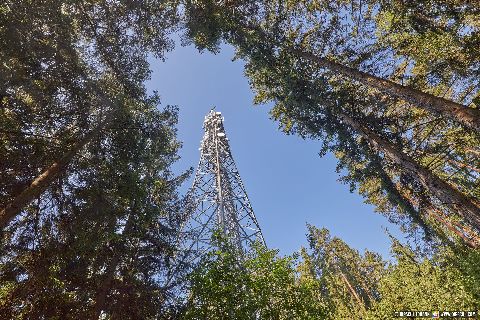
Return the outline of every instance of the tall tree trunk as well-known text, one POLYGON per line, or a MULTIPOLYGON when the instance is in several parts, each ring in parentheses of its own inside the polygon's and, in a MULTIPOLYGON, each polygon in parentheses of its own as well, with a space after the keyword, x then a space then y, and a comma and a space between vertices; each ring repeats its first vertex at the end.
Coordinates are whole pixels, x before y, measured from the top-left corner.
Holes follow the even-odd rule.
POLYGON ((471 248, 477 249, 480 248, 480 238, 471 230, 469 230, 465 227, 457 223, 449 221, 444 217, 442 217, 442 213, 432 205, 426 208, 427 214, 434 218, 439 223, 444 225, 451 231, 457 235, 462 240, 464 244, 471 248))
POLYGON ((451 163, 460 168, 466 168, 476 172, 480 173, 480 168, 477 168, 467 164, 459 162, 455 160, 451 159, 447 159, 447 162, 451 163))
MULTIPOLYGON (((474 231, 467 227, 453 221, 451 221, 445 218, 444 215, 429 202, 427 202, 425 209, 425 213, 432 218, 445 227, 460 238, 464 244, 472 248, 480 248, 480 238, 474 231)), ((402 186, 397 183, 396 182, 395 186, 402 198, 413 206, 419 206, 419 201, 413 198, 405 190, 402 186)), ((442 235, 443 240, 448 240, 447 235, 442 235)))
POLYGON ((97 291, 94 304, 92 311, 92 319, 99 319, 102 311, 105 307, 106 301, 107 296, 111 289, 113 280, 114 280, 115 272, 121 260, 122 256, 121 246, 125 243, 126 238, 129 236, 133 226, 133 212, 129 214, 124 230, 119 240, 113 244, 113 256, 105 272, 105 278, 101 281, 99 289, 97 291))
MULTIPOLYGON (((405 206, 413 221, 420 225, 424 232, 428 236, 433 233, 431 226, 427 225, 419 207, 419 201, 413 198, 399 182, 393 182, 385 171, 381 167, 378 163, 379 168, 377 168, 382 178, 383 183, 385 183, 388 191, 393 193, 395 197, 401 199, 403 205, 405 206)), ((426 214, 455 234, 461 239, 464 244, 472 248, 480 248, 480 238, 476 235, 474 231, 467 227, 449 220, 442 216, 441 212, 439 210, 435 209, 432 203, 428 202, 425 208, 423 208, 426 214)), ((438 236, 445 241, 449 241, 446 234, 439 234, 438 236)))
POLYGON ((480 230, 480 208, 477 203, 470 198, 463 194, 455 188, 438 177, 429 170, 423 167, 388 141, 383 138, 364 125, 345 114, 339 112, 338 117, 349 126, 366 139, 373 148, 382 153, 391 161, 410 174, 420 182, 426 189, 430 191, 432 195, 452 210, 460 215, 468 222, 478 230, 480 230))
POLYGON ((360 307, 361 307, 363 311, 366 311, 366 307, 363 301, 359 296, 345 275, 342 271, 338 269, 338 271, 344 283, 346 284, 347 288, 352 296, 357 302, 360 307))
MULTIPOLYGON (((393 81, 384 79, 362 71, 344 65, 326 58, 320 57, 310 52, 292 46, 285 47, 290 53, 333 71, 355 80, 363 84, 377 89, 382 92, 411 103, 428 111, 453 120, 480 133, 480 111, 450 100, 426 93, 420 90, 401 85, 393 81)), ((244 30, 232 30, 239 31, 245 38, 249 36, 249 32, 253 31, 264 41, 269 43, 276 42, 270 38, 262 28, 256 25, 246 24, 238 20, 236 24, 244 30)))
POLYGON ((398 187, 391 178, 382 166, 379 159, 375 159, 375 164, 377 168, 375 169, 379 175, 381 179, 384 188, 398 200, 395 205, 402 206, 404 210, 408 213, 413 222, 417 224, 421 227, 427 238, 431 237, 433 231, 430 226, 426 223, 424 219, 418 210, 414 207, 414 203, 411 202, 410 199, 405 197, 403 192, 398 187))
POLYGON ((59 175, 65 172, 72 160, 82 148, 96 137, 97 137, 99 133, 111 123, 114 117, 114 111, 111 111, 104 120, 84 137, 70 150, 33 180, 29 186, 25 189, 3 208, 0 211, 0 230, 4 229, 21 211, 35 199, 41 195, 59 175))
POLYGON ((363 84, 377 89, 382 92, 411 103, 433 113, 453 120, 461 124, 480 133, 480 110, 474 109, 453 101, 432 95, 410 87, 404 86, 392 81, 380 78, 370 74, 344 65, 302 50, 290 47, 289 51, 298 56, 315 63, 320 66, 339 73, 363 84))
POLYGON ((118 265, 120 261, 120 256, 116 251, 112 260, 108 266, 105 272, 105 277, 101 283, 99 289, 96 294, 95 301, 92 312, 92 319, 99 319, 101 313, 105 306, 107 296, 111 288, 111 285, 114 279, 115 272, 118 265))

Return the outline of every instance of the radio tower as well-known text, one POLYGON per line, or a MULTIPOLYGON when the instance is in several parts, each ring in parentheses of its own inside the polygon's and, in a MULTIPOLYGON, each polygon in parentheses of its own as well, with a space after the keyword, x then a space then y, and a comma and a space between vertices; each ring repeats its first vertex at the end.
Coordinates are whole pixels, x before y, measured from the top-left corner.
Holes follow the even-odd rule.
POLYGON ((255 240, 265 243, 262 234, 230 150, 228 139, 224 130, 222 113, 211 110, 205 118, 203 126, 205 132, 200 147, 200 160, 197 168, 193 185, 188 194, 182 234, 182 246, 186 255, 191 257, 187 260, 196 260, 212 248, 212 232, 219 229, 236 249, 240 258, 247 251, 255 240))

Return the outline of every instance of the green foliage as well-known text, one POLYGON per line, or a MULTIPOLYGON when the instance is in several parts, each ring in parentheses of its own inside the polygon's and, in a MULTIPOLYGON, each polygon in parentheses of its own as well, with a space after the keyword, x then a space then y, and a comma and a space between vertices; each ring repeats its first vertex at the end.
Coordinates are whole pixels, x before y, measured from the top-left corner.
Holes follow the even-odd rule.
POLYGON ((219 237, 218 247, 204 258, 190 276, 190 287, 183 319, 373 319, 394 319, 394 310, 476 310, 479 306, 479 252, 471 249, 456 251, 446 248, 429 257, 421 255, 396 240, 392 240, 392 261, 386 261, 378 254, 368 251, 361 254, 340 239, 331 236, 328 230, 308 226, 309 248, 301 250, 301 256, 279 257, 275 250, 269 250, 257 244, 252 252, 242 257, 225 238, 219 237))
POLYGON ((309 232, 308 236, 310 248, 301 250, 304 260, 304 264, 309 267, 305 269, 321 286, 322 298, 328 303, 328 319, 359 319, 364 318, 367 310, 379 298, 378 282, 384 275, 385 263, 378 254, 366 251, 362 256, 340 239, 331 237, 328 230, 309 226, 309 232))
POLYGON ((233 247, 229 246, 227 241, 222 240, 219 249, 208 254, 191 276, 191 289, 189 295, 184 319, 322 319, 325 314, 325 306, 320 297, 319 287, 315 281, 306 277, 300 277, 295 269, 295 259, 291 257, 279 258, 275 250, 269 250, 259 244, 255 245, 252 252, 239 259, 239 253, 234 251, 233 247))
MULTIPOLYGON (((414 2, 398 1, 182 1, 186 33, 183 41, 193 41, 198 48, 218 52, 222 40, 234 45, 240 58, 244 58, 256 103, 273 102, 272 116, 286 133, 323 141, 322 155, 330 150, 337 158, 341 180, 364 196, 366 201, 415 236, 419 225, 423 236, 437 244, 434 252, 415 252, 394 242, 395 263, 387 263, 373 252, 359 253, 326 231, 309 227, 310 248, 302 250, 302 259, 283 257, 259 245, 241 259, 226 241, 219 239, 218 250, 209 254, 190 277, 191 290, 183 317, 187 319, 342 319, 389 318, 397 308, 478 308, 480 281, 479 252, 455 245, 458 240, 473 247, 479 243, 479 225, 462 213, 466 202, 442 198, 443 191, 424 182, 432 177, 473 203, 480 198, 478 133, 432 112, 424 106, 404 102, 401 94, 394 95, 372 88, 365 79, 351 79, 293 53, 293 49, 316 55, 324 60, 390 80, 478 108, 479 15, 475 5, 455 0, 414 2), (419 168, 428 173, 419 177, 419 168)), ((144 85, 150 74, 147 58, 151 54, 160 59, 173 45, 168 36, 178 26, 177 1, 43 1, 23 0, 0 3, 0 204, 11 202, 42 172, 85 137, 105 118, 113 119, 84 148, 77 151, 65 170, 2 231, 0 247, 0 315, 13 319, 154 319, 165 317, 173 292, 162 284, 175 248, 180 208, 176 189, 186 176, 174 177, 169 169, 181 144, 176 140, 177 109, 170 107, 158 109, 158 95, 147 95, 144 85)))
POLYGON ((478 283, 480 277, 478 271, 478 251, 469 249, 455 252, 449 249, 443 249, 429 258, 423 257, 407 246, 401 245, 397 240, 393 240, 392 251, 394 260, 387 263, 377 254, 367 251, 362 255, 337 238, 332 238, 327 230, 309 227, 310 249, 303 252, 305 270, 321 284, 322 299, 328 303, 329 309, 328 319, 393 319, 394 310, 477 310, 479 306, 478 283))
POLYGON ((180 144, 176 139, 177 108, 173 107, 160 107, 158 94, 147 95, 144 85, 150 74, 147 57, 153 55, 161 59, 173 43, 167 36, 175 29, 178 18, 175 1, 5 1, 0 6, 0 151, 2 159, 0 166, 0 202, 2 207, 17 196, 42 172, 73 148, 106 118, 112 119, 98 135, 92 137, 86 147, 79 150, 62 173, 2 231, 0 251, 0 315, 10 319, 98 319, 100 315, 106 319, 157 319, 169 305, 170 288, 164 288, 163 281, 175 248, 175 239, 179 224, 179 203, 176 191, 184 176, 174 177, 169 168, 176 159, 180 144))
POLYGON ((430 259, 421 259, 410 249, 395 243, 392 248, 397 263, 389 266, 384 276, 379 283, 379 291, 381 299, 368 312, 367 319, 391 319, 393 310, 478 310, 480 301, 478 297, 478 288, 474 282, 479 282, 478 270, 464 270, 458 265, 467 263, 472 267, 478 266, 478 251, 472 251, 459 255, 455 255, 448 249, 430 259), (464 259, 461 263, 458 259, 464 259))
POLYGON ((401 75, 417 86, 434 87, 436 83, 441 86, 443 91, 447 90, 447 97, 453 94, 460 100, 464 100, 468 105, 472 98, 472 92, 478 91, 478 78, 479 48, 479 13, 474 4, 462 1, 440 1, 425 1, 421 3, 398 1, 379 1, 380 9, 378 14, 375 18, 377 22, 377 35, 379 45, 391 48, 395 52, 396 56, 408 62, 409 68, 401 75))
POLYGON ((133 2, 90 1, 5 1, 0 12, 0 77, 3 81, 0 85, 0 151, 4 160, 0 165, 1 179, 0 200, 2 206, 18 194, 44 169, 53 163, 60 154, 64 154, 72 145, 92 129, 111 109, 105 100, 113 101, 116 109, 122 109, 125 102, 122 97, 141 100, 147 99, 143 83, 149 76, 147 57, 149 52, 161 58, 165 52, 171 48, 172 42, 167 36, 172 30, 177 19, 174 3, 163 1, 155 1, 144 4, 133 2))

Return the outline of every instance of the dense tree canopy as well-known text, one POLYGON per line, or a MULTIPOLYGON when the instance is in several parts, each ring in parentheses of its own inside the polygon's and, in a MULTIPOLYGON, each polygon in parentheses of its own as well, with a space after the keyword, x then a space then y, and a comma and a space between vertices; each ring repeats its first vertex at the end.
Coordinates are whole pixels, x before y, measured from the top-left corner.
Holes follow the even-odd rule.
POLYGON ((194 0, 113 1, 109 0, 56 1, 48 0, 5 0, 0 5, 0 316, 7 319, 387 319, 398 309, 480 309, 480 82, 480 9, 475 2, 451 0, 406 1, 368 0, 230 1, 194 0), (188 175, 175 176, 170 170, 181 144, 176 137, 177 107, 161 106, 158 93, 148 94, 144 86, 150 75, 149 56, 160 60, 174 46, 169 34, 181 30, 186 43, 192 42, 201 50, 219 51, 222 41, 235 47, 237 57, 245 60, 245 72, 255 93, 255 103, 273 102, 271 114, 283 132, 323 141, 322 155, 330 151, 337 157, 340 179, 418 241, 419 247, 414 249, 392 239, 393 261, 386 261, 375 252, 360 253, 324 229, 308 227, 309 247, 288 258, 257 244, 252 252, 238 253, 221 234, 216 236, 216 248, 188 270, 175 263, 180 227, 185 214, 177 188, 188 175), (189 271, 187 291, 180 290, 173 278, 180 281, 189 271))
MULTIPOLYGON (((55 163, 62 167, 59 155, 66 155, 68 150, 77 151, 114 118, 116 110, 128 99, 147 99, 143 83, 149 76, 147 57, 149 51, 159 57, 172 46, 167 36, 176 22, 175 5, 163 1, 147 3, 128 3, 105 1, 88 1, 59 3, 55 1, 8 1, 1 6, 1 42, 2 46, 0 74, 3 81, 0 88, 2 107, 2 152, 7 157, 2 166, 2 180, 6 182, 1 194, 2 206, 0 218, 2 228, 27 204, 45 189, 42 185, 26 195, 26 200, 14 202, 32 181, 39 177, 39 170, 45 170, 55 163)), ((48 186, 48 177, 56 174, 54 169, 46 177, 48 186)))
POLYGON ((322 300, 318 284, 308 277, 299 277, 294 268, 294 260, 288 257, 282 258, 278 257, 276 251, 266 249, 259 242, 254 248, 244 259, 238 260, 238 254, 226 239, 218 239, 218 250, 211 252, 201 261, 199 267, 190 275, 191 287, 183 319, 314 319, 323 318, 326 310, 322 300))
POLYGON ((143 82, 149 78, 148 53, 160 58, 173 46, 167 35, 174 30, 177 18, 175 4, 165 1, 138 2, 88 1, 5 1, 0 6, 0 57, 1 97, 0 144, 1 162, 0 217, 2 230, 0 276, 0 312, 5 318, 26 319, 130 318, 135 319, 158 318, 171 300, 171 290, 162 283, 173 253, 179 222, 176 188, 183 178, 173 176, 168 167, 176 160, 180 144, 176 139, 177 109, 172 107, 158 108, 159 96, 146 94, 143 82))
POLYGON ((331 236, 328 230, 309 226, 309 247, 301 250, 300 256, 279 257, 277 252, 259 246, 242 260, 226 240, 220 243, 217 250, 210 253, 190 276, 191 288, 182 318, 189 319, 394 319, 394 311, 401 310, 433 311, 438 310, 477 310, 480 305, 478 283, 480 279, 478 271, 478 251, 453 252, 446 248, 428 259, 420 257, 409 248, 392 239, 393 260, 387 262, 375 253, 368 251, 361 254, 340 239, 331 236))

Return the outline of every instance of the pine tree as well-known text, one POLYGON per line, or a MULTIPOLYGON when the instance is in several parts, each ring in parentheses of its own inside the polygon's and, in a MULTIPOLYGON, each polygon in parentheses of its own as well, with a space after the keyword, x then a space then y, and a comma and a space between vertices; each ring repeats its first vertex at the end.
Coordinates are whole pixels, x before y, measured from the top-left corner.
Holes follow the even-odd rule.
POLYGON ((363 256, 339 239, 331 236, 327 229, 318 229, 309 225, 308 239, 309 243, 309 249, 303 249, 302 254, 305 272, 309 273, 320 285, 323 299, 329 307, 329 314, 328 319, 359 319, 364 318, 368 309, 380 299, 377 282, 384 276, 385 263, 378 254, 367 251, 363 256))
POLYGON ((386 95, 402 100, 429 112, 455 121, 478 134, 480 127, 480 114, 478 110, 427 92, 422 88, 418 89, 411 85, 405 86, 389 79, 375 74, 389 69, 384 65, 392 61, 392 57, 384 57, 389 48, 372 48, 373 36, 375 29, 372 25, 374 8, 379 2, 372 1, 356 7, 355 1, 336 1, 328 3, 320 3, 316 1, 289 2, 288 4, 257 1, 253 2, 215 3, 208 1, 187 2, 187 18, 188 36, 195 41, 200 48, 217 49, 220 37, 238 47, 240 56, 253 56, 268 59, 268 55, 274 55, 279 52, 286 51, 313 64, 322 72, 336 74, 365 86, 373 88, 386 95), (382 62, 372 66, 371 60, 382 62), (362 10, 367 13, 362 16, 362 10))
POLYGON ((77 318, 97 318, 101 313, 113 317, 147 318, 158 316, 168 304, 170 291, 162 282, 168 269, 169 261, 174 253, 179 211, 175 190, 181 179, 174 179, 167 169, 176 158, 175 153, 179 145, 175 140, 175 132, 172 126, 176 121, 175 110, 156 111, 156 103, 152 103, 132 118, 125 115, 122 128, 110 130, 106 135, 96 140, 81 157, 74 160, 71 166, 72 174, 58 181, 36 201, 36 208, 29 209, 24 218, 9 227, 9 238, 3 252, 2 281, 8 290, 2 300, 2 314, 12 314, 13 318, 18 308, 23 310, 18 319, 38 316, 77 318), (23 305, 32 305, 30 309, 22 309, 23 305))
POLYGON ((456 251, 443 248, 427 257, 419 255, 408 246, 400 244, 397 240, 392 238, 392 249, 393 258, 389 263, 377 254, 367 251, 363 254, 350 247, 341 239, 331 236, 328 230, 309 226, 309 248, 302 250, 302 261, 300 265, 303 274, 317 282, 322 294, 322 299, 328 306, 327 319, 395 319, 394 311, 403 310, 451 310, 455 309, 474 310, 478 307, 478 268, 475 262, 478 258, 478 250, 456 251))
POLYGON ((1 227, 5 226, 49 184, 60 173, 68 167, 69 157, 73 156, 115 117, 116 110, 121 109, 125 99, 145 99, 143 83, 148 77, 147 53, 151 52, 161 58, 164 52, 172 46, 167 36, 176 23, 176 7, 171 3, 128 4, 118 3, 114 6, 107 2, 95 2, 60 3, 53 1, 9 1, 1 5, 0 21, 1 28, 0 39, 2 45, 0 74, 3 80, 0 90, 2 119, 2 151, 5 155, 1 208, 1 227))
POLYGON ((106 318, 159 318, 172 301, 172 289, 163 283, 175 246, 179 207, 176 189, 184 177, 174 177, 169 168, 177 158, 176 153, 180 145, 176 138, 177 109, 169 107, 160 108, 158 95, 147 96, 143 83, 149 77, 147 58, 150 53, 160 58, 172 45, 167 35, 174 29, 177 18, 175 4, 163 1, 146 3, 138 2, 82 1, 78 2, 38 1, 6 1, 0 5, 0 44, 1 106, 0 129, 1 175, 0 194, 2 235, 0 251, 0 315, 14 319, 47 318, 51 319, 106 318))
POLYGON ((378 288, 380 299, 368 312, 366 319, 393 318, 393 311, 402 309, 415 310, 451 310, 455 309, 470 310, 478 309, 478 289, 469 280, 476 277, 478 282, 478 276, 473 273, 465 272, 456 261, 460 257, 470 264, 478 258, 478 253, 473 252, 457 255, 447 249, 428 259, 419 257, 409 248, 394 241, 392 247, 396 262, 388 266, 383 276, 378 283, 378 288))

